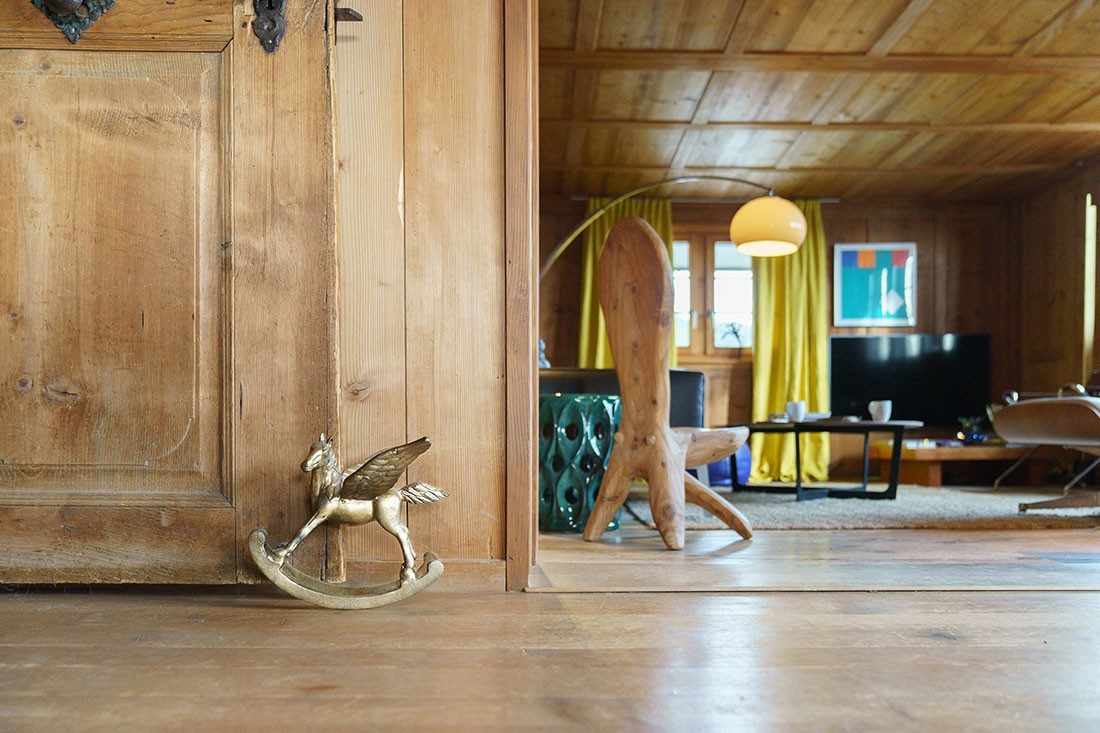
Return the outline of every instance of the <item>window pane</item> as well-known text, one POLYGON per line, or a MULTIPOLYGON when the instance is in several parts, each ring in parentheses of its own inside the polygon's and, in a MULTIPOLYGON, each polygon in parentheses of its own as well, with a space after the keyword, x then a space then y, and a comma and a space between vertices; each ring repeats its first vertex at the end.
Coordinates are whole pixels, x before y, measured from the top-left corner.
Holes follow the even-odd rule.
POLYGON ((713 275, 714 310, 712 317, 714 347, 721 348, 752 347, 753 300, 753 286, 751 266, 751 258, 738 252, 731 242, 716 242, 715 247, 715 271, 713 275))
POLYGON ((737 311, 751 314, 753 309, 753 294, 752 275, 751 271, 739 270, 716 270, 714 274, 714 307, 716 311, 723 312, 737 311))
POLYGON ((689 270, 678 269, 673 271, 675 340, 677 347, 690 347, 691 331, 691 279, 689 270))
POLYGON ((724 269, 751 270, 751 257, 738 251, 736 247, 732 242, 726 241, 720 241, 715 243, 715 269, 724 269))
POLYGON ((690 244, 686 241, 676 241, 673 243, 672 264, 674 270, 688 270, 690 266, 690 244))
POLYGON ((690 273, 685 270, 674 270, 673 275, 674 297, 674 311, 677 313, 686 313, 690 311, 691 307, 691 282, 690 273))
POLYGON ((675 314, 674 322, 675 332, 675 344, 677 348, 686 348, 690 346, 691 335, 690 314, 675 314))

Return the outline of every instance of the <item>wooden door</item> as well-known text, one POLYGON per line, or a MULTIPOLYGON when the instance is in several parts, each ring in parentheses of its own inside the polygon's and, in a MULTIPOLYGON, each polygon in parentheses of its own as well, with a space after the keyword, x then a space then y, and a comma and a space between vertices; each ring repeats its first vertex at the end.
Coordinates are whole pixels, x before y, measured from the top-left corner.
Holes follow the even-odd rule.
MULTIPOLYGON (((274 539, 288 538, 307 517, 307 485, 297 465, 318 433, 335 427, 333 168, 330 61, 332 6, 325 0, 287 2, 287 31, 278 50, 268 54, 251 31, 252 0, 119 0, 73 45, 27 0, 0 5, 0 582, 89 582, 220 583, 254 579, 244 542, 254 526, 268 526, 274 539)), ((311 571, 340 575, 340 549, 323 534, 295 563, 311 571)))

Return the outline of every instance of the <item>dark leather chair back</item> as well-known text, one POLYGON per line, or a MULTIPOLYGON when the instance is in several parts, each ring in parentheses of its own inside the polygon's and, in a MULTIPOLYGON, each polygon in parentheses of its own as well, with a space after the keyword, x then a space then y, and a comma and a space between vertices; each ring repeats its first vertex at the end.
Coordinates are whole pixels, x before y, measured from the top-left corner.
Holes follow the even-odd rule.
MULTIPOLYGON (((539 393, 611 394, 620 395, 615 369, 552 368, 539 370, 539 393)), ((703 427, 705 396, 705 375, 700 372, 677 369, 671 369, 670 373, 670 416, 669 425, 673 427, 703 427)))

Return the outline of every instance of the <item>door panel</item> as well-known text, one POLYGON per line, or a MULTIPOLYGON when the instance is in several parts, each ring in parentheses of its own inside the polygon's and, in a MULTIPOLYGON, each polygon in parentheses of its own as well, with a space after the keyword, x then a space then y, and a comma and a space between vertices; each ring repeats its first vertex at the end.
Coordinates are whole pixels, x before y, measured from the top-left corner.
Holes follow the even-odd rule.
MULTIPOLYGON (((258 525, 287 540, 308 516, 308 484, 297 464, 318 433, 335 431, 335 293, 330 36, 332 7, 323 0, 305 0, 288 8, 288 31, 281 48, 268 55, 251 32, 252 2, 247 0, 171 4, 121 1, 73 47, 0 49, 0 303, 0 565, 0 582, 230 582, 256 579, 245 548, 247 533, 258 525), (186 37, 201 15, 234 36, 212 53, 199 43, 185 53, 163 50, 165 36, 186 37), (131 51, 100 52, 99 43, 124 26, 131 51)), ((337 577, 343 568, 338 544, 319 531, 294 559, 305 571, 337 577)), ((0 46, 31 33, 59 33, 41 15, 16 19, 7 7, 0 11, 0 46)))
POLYGON ((0 454, 10 471, 0 477, 3 489, 62 481, 72 491, 171 486, 176 491, 220 489, 220 435, 222 392, 222 264, 219 159, 219 58, 211 54, 119 54, 0 50, 0 119, 13 121, 0 127, 0 189, 8 193, 0 202, 0 228, 21 245, 0 264, 0 295, 9 345, 0 356, 0 399, 10 404, 0 425, 0 454))

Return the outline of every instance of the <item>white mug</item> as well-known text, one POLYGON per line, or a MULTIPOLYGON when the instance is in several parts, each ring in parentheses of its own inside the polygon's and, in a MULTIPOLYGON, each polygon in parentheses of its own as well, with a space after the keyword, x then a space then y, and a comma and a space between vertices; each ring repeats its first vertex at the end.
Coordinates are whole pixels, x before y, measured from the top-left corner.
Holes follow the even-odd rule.
POLYGON ((877 400, 869 403, 868 408, 872 421, 877 422, 885 422, 889 420, 892 412, 892 400, 877 400))
POLYGON ((786 403, 786 413, 789 419, 793 422, 800 422, 805 419, 807 412, 807 402, 803 400, 801 401, 791 401, 786 403))

